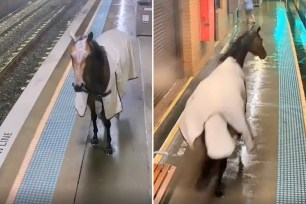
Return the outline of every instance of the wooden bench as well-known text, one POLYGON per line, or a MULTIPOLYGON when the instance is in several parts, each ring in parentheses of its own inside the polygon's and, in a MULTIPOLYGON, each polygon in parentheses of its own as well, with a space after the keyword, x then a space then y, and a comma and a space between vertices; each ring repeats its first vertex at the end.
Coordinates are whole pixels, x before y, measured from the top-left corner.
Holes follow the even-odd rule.
POLYGON ((160 203, 163 198, 173 176, 176 169, 177 168, 173 166, 168 164, 154 164, 154 204, 160 204, 160 203))

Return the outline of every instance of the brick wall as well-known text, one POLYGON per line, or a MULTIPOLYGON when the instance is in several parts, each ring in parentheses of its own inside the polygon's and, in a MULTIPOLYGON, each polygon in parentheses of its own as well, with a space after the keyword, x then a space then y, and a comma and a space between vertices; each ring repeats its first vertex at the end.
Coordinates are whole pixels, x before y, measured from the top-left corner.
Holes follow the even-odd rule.
POLYGON ((218 28, 218 33, 217 40, 221 40, 228 34, 230 27, 230 20, 229 16, 227 12, 227 0, 222 0, 221 3, 221 8, 217 9, 216 8, 216 12, 218 17, 217 22, 218 20, 217 30, 218 28))
MULTIPOLYGON (((194 76, 202 69, 214 52, 214 34, 212 33, 211 41, 207 42, 200 42, 200 0, 180 0, 180 14, 181 36, 183 64, 184 69, 186 76, 194 76)), ((219 22, 218 27, 219 31, 217 36, 218 40, 221 40, 227 35, 230 28, 232 26, 230 18, 227 13, 227 0, 222 0, 221 4, 222 8, 217 10, 218 19, 216 20, 219 22)))

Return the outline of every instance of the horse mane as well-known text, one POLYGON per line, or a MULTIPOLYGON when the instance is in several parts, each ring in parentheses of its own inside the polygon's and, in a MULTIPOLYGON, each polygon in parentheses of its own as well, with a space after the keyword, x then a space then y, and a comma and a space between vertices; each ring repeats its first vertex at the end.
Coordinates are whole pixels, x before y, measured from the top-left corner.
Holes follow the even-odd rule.
POLYGON ((89 44, 93 46, 89 46, 92 48, 91 52, 95 54, 97 58, 105 60, 107 55, 107 54, 104 47, 99 45, 95 40, 92 40, 89 44))
POLYGON ((244 39, 250 36, 250 31, 245 32, 243 35, 242 35, 239 37, 238 38, 235 42, 231 42, 231 46, 230 47, 225 54, 224 54, 220 57, 219 62, 221 62, 225 61, 228 57, 233 56, 234 56, 235 53, 240 49, 241 49, 241 44, 242 44, 244 39))

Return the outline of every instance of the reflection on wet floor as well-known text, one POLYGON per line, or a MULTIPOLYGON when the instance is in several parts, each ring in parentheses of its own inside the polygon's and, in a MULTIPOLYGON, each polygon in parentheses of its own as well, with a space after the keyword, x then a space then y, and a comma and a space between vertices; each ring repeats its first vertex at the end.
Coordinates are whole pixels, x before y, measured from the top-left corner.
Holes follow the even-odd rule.
POLYGON ((109 13, 107 22, 104 28, 104 31, 114 28, 116 28, 121 31, 126 32, 133 36, 135 36, 135 26, 136 20, 133 20, 136 18, 135 13, 135 1, 133 0, 114 0, 112 1, 111 10, 114 11, 109 13))
MULTIPOLYGON (((184 146, 182 136, 178 135, 170 150, 175 153, 182 152, 182 149, 187 149, 184 156, 164 159, 162 162, 169 163, 179 167, 177 173, 175 182, 170 186, 171 190, 166 199, 165 203, 181 204, 186 203, 208 203, 212 204, 231 203, 239 204, 276 203, 276 192, 278 141, 278 122, 279 92, 277 50, 273 33, 275 32, 276 26, 276 19, 275 14, 276 7, 275 2, 264 2, 260 8, 256 10, 256 19, 261 28, 260 34, 264 41, 264 46, 267 52, 267 59, 261 60, 251 54, 247 55, 244 65, 244 69, 246 73, 247 89, 248 94, 247 115, 252 127, 256 140, 257 148, 251 155, 246 152, 245 146, 239 145, 235 153, 228 161, 227 169, 223 177, 223 182, 225 185, 225 196, 221 198, 214 198, 211 186, 203 190, 196 190, 194 186, 196 180, 199 175, 200 164, 197 160, 198 155, 194 155, 184 146), (244 165, 243 174, 238 174, 239 164, 239 154, 244 165)), ((238 36, 247 30, 246 22, 241 20, 238 36)))

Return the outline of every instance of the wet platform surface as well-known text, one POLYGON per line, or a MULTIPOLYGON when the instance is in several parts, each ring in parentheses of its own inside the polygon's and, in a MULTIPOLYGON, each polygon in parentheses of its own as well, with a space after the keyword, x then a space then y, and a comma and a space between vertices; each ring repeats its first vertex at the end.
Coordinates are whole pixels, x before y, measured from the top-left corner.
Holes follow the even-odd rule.
MULTIPOLYGON (((262 28, 260 33, 264 41, 264 46, 267 52, 267 58, 263 61, 251 54, 247 55, 244 66, 247 78, 248 101, 247 108, 247 115, 256 136, 257 149, 251 154, 247 153, 244 145, 239 145, 236 151, 229 161, 223 180, 225 187, 225 196, 221 198, 214 198, 211 186, 204 190, 195 190, 195 180, 199 174, 200 164, 195 154, 190 151, 178 130, 168 150, 174 157, 163 156, 161 163, 168 163, 178 167, 177 172, 164 201, 168 203, 178 204, 182 203, 255 203, 305 203, 305 196, 302 189, 306 189, 304 183, 298 180, 304 178, 303 170, 305 166, 303 155, 305 155, 305 133, 302 106, 294 60, 295 54, 291 49, 293 41, 290 41, 289 26, 283 4, 274 2, 264 2, 261 7, 255 9, 256 22, 262 28), (244 167, 242 174, 238 174, 239 165, 239 151, 241 156, 244 167)), ((238 36, 247 29, 243 15, 239 27, 238 36)))
MULTIPOLYGON (((19 184, 15 181, 18 188, 12 188, 15 175, 20 175, 20 166, 27 151, 28 145, 31 139, 26 143, 22 142, 33 136, 33 131, 39 123, 36 119, 25 123, 31 131, 21 132, 22 136, 17 137, 17 144, 12 147, 12 152, 18 151, 18 157, 10 154, 1 171, 0 180, 6 181, 7 185, 1 185, 0 203, 4 203, 10 191, 16 203, 74 203, 151 203, 151 168, 149 135, 151 127, 150 121, 151 115, 146 106, 150 106, 148 95, 144 94, 144 90, 148 91, 149 84, 144 84, 143 76, 147 78, 152 68, 147 64, 151 64, 152 43, 149 37, 139 39, 135 37, 135 9, 136 1, 122 0, 102 0, 97 14, 91 29, 96 37, 102 32, 114 28, 127 32, 133 36, 134 60, 137 72, 138 78, 129 81, 126 95, 122 98, 123 110, 119 119, 112 119, 111 135, 114 152, 112 156, 105 155, 104 128, 100 120, 97 120, 99 131, 100 144, 94 147, 89 143, 92 136, 92 130, 90 126, 90 111, 88 110, 83 118, 77 116, 74 107, 74 92, 71 86, 73 78, 72 70, 67 74, 67 78, 63 80, 63 86, 42 132, 32 157, 28 158, 29 166, 24 172, 23 179, 19 184)), ((52 91, 45 89, 43 95, 53 95, 52 91)), ((41 107, 45 106, 37 101, 36 106, 41 107)), ((56 83, 52 77, 50 83, 56 83)))

